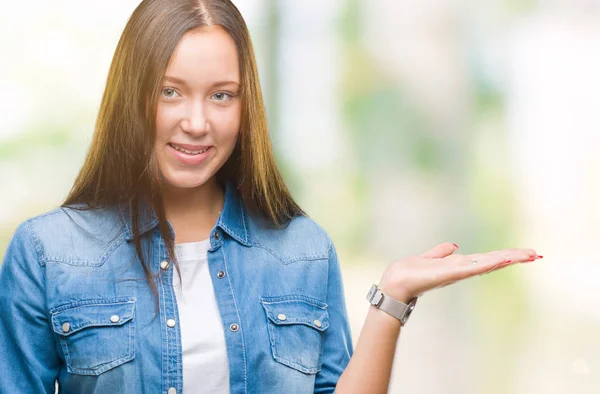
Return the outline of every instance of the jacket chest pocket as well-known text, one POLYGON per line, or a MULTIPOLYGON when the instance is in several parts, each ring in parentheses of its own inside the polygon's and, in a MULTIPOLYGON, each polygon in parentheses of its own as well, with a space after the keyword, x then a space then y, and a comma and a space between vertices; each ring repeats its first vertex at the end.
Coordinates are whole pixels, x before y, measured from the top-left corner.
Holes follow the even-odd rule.
POLYGON ((327 309, 327 304, 317 300, 303 296, 292 296, 270 297, 262 297, 260 301, 266 313, 269 336, 273 358, 280 363, 307 374, 315 374, 321 370, 322 343, 325 331, 329 326, 329 321, 327 309))
POLYGON ((57 334, 63 351, 68 372, 81 375, 98 375, 135 358, 135 322, 134 317, 135 299, 97 299, 79 301, 50 310, 53 331, 57 334))

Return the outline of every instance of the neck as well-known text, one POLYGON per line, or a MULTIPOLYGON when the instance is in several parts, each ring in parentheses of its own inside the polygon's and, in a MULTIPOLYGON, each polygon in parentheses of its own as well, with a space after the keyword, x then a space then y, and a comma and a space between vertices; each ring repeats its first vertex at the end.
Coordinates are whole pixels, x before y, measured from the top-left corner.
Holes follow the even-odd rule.
POLYGON ((166 215, 174 230, 176 235, 175 243, 194 242, 203 240, 209 237, 211 230, 217 221, 224 204, 224 192, 214 178, 199 187, 188 189, 183 189, 167 188, 164 192, 163 196, 165 204, 166 215))

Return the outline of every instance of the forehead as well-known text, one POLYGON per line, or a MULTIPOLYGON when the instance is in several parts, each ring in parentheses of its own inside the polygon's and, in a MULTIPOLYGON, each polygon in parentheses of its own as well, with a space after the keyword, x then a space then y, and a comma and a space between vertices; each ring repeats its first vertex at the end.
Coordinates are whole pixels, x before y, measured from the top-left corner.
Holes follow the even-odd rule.
POLYGON ((188 32, 181 38, 172 55, 166 71, 166 75, 182 79, 191 85, 200 85, 225 80, 239 82, 239 65, 236 45, 230 35, 220 26, 212 26, 195 29, 188 32))

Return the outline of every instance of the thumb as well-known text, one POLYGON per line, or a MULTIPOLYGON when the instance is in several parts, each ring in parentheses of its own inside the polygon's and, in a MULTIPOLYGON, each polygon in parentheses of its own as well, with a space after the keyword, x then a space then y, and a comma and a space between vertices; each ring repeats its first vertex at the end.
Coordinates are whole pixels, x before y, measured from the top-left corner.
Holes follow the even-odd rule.
POLYGON ((436 246, 430 250, 421 255, 421 257, 428 258, 443 258, 448 256, 454 253, 458 249, 458 245, 449 242, 445 242, 436 246))

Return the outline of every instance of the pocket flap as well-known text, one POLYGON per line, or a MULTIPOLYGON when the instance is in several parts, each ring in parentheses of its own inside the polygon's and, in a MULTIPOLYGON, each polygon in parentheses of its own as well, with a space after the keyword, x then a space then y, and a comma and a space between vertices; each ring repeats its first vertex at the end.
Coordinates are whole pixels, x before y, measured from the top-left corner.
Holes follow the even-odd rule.
POLYGON ((68 336, 81 330, 88 327, 109 326, 117 326, 122 325, 132 319, 134 315, 135 300, 131 299, 117 299, 109 300, 103 299, 101 300, 89 300, 81 301, 55 308, 50 311, 52 317, 51 319, 54 332, 62 336, 68 336))
POLYGON ((282 297, 261 297, 260 301, 266 312, 268 318, 273 324, 280 325, 303 324, 320 331, 327 329, 329 325, 329 319, 326 304, 318 300, 303 296, 284 296, 282 297))

